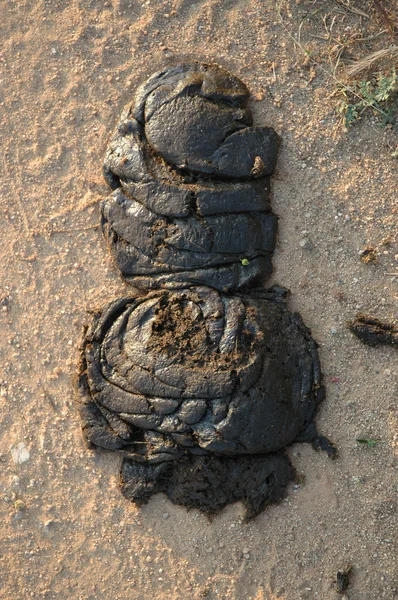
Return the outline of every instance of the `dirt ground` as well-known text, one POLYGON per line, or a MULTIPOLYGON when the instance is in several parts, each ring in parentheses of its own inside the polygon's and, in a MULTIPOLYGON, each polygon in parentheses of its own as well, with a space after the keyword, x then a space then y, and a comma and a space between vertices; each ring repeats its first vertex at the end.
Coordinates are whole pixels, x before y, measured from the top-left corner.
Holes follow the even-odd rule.
POLYGON ((371 0, 146 0, 1 0, 0 5, 1 208, 0 265, 0 512, 0 599, 166 600, 332 600, 338 597, 334 581, 337 571, 352 564, 352 575, 346 595, 352 600, 397 599, 398 595, 397 542, 397 352, 393 347, 366 348, 346 328, 345 322, 359 310, 387 320, 398 318, 397 159, 391 156, 398 143, 396 128, 385 129, 371 112, 346 132, 337 110, 340 101, 337 80, 347 81, 343 64, 393 43, 371 0), (327 395, 317 420, 318 428, 339 446, 339 458, 333 462, 307 445, 294 445, 288 452, 300 476, 283 503, 271 507, 249 524, 242 523, 243 506, 234 504, 212 521, 195 511, 188 512, 158 495, 140 510, 123 498, 118 487, 120 456, 87 450, 83 444, 72 388, 79 341, 88 310, 122 295, 126 290, 99 231, 98 201, 108 192, 100 174, 105 147, 123 106, 131 99, 136 86, 157 68, 191 58, 217 63, 240 76, 252 92, 256 124, 273 126, 284 139, 273 185, 273 208, 280 218, 273 280, 292 290, 291 308, 298 309, 319 344, 327 395), (377 248, 378 264, 364 264, 358 255, 367 244, 377 248), (382 440, 372 449, 356 442, 357 438, 382 440))

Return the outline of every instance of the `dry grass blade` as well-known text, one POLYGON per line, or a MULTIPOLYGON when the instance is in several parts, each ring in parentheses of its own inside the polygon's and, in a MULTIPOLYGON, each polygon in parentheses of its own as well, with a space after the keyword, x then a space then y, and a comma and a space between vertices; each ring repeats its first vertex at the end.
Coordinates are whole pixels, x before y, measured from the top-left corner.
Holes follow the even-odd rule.
POLYGON ((398 46, 394 45, 387 48, 385 48, 372 53, 350 65, 347 69, 347 74, 352 77, 360 73, 373 67, 375 63, 387 58, 390 60, 398 60, 398 46))
POLYGON ((341 0, 336 0, 337 4, 344 7, 347 11, 351 12, 360 16, 362 16, 368 19, 370 18, 368 14, 356 8, 352 7, 341 0))

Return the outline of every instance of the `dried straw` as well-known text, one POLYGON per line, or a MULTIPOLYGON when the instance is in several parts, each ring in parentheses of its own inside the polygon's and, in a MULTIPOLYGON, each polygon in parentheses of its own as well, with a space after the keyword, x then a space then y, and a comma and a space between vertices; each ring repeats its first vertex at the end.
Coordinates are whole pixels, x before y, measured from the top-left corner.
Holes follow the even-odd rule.
POLYGON ((358 74, 363 71, 367 70, 371 68, 378 62, 384 59, 388 58, 389 60, 398 61, 398 45, 393 45, 388 48, 385 48, 372 53, 361 59, 351 64, 347 69, 347 74, 352 77, 358 74))

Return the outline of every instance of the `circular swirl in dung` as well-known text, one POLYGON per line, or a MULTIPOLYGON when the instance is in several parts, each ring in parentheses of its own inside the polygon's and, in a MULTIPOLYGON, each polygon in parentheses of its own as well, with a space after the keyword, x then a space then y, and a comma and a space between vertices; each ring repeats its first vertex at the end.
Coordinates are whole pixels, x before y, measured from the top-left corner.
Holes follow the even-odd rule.
POLYGON ((244 295, 227 297, 205 286, 177 291, 154 291, 143 297, 121 299, 96 316, 85 338, 80 383, 82 391, 81 405, 87 438, 102 446, 124 448, 134 453, 138 430, 146 430, 146 442, 151 441, 151 456, 180 448, 193 452, 209 451, 227 455, 265 453, 277 450, 292 442, 312 419, 316 406, 320 375, 316 346, 298 316, 288 312, 282 303, 264 294, 254 299, 244 295))
POLYGON ((126 108, 107 149, 104 166, 105 179, 115 191, 102 202, 102 223, 103 231, 122 274, 137 287, 148 289, 162 287, 171 289, 183 285, 209 285, 221 291, 232 290, 263 282, 272 272, 271 260, 276 241, 277 219, 271 211, 269 199, 269 177, 275 169, 280 139, 273 129, 265 127, 253 127, 250 109, 246 106, 249 96, 246 86, 236 77, 215 65, 189 63, 169 68, 152 76, 137 92, 133 105, 126 108))

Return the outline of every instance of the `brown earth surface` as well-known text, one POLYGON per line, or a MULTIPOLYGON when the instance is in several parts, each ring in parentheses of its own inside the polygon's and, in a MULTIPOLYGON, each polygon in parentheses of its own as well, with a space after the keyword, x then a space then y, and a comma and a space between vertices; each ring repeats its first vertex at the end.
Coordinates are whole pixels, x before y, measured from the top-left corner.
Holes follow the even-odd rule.
MULTIPOLYGON (((1 208, 0 265, 0 461, 0 599, 163 600, 293 600, 337 598, 334 578, 348 564, 354 566, 346 596, 352 600, 398 599, 397 550, 397 352, 393 347, 367 348, 347 330, 346 323, 358 311, 387 320, 397 319, 398 293, 397 194, 397 128, 382 128, 379 117, 368 111, 359 122, 345 132, 339 109, 338 80, 347 82, 344 64, 393 43, 372 0, 146 0, 1 0, 0 5, 1 208), (288 452, 300 476, 283 503, 271 507, 249 524, 242 523, 243 506, 234 504, 211 521, 200 513, 172 505, 161 495, 139 510, 119 493, 119 455, 89 451, 83 444, 72 384, 77 362, 77 349, 87 311, 127 293, 99 230, 99 200, 108 193, 100 172, 106 144, 124 105, 130 100, 137 85, 159 67, 192 58, 217 63, 238 75, 251 89, 256 123, 274 127, 284 140, 273 185, 273 208, 280 218, 273 281, 292 289, 291 307, 298 310, 319 344, 327 395, 317 420, 318 428, 338 445, 340 455, 334 462, 306 445, 294 445, 288 452), (378 261, 365 264, 359 255, 368 246, 376 248, 378 261), (382 440, 371 448, 356 442, 357 438, 382 440)), ((391 17, 398 19, 396 3, 386 1, 391 17)))

